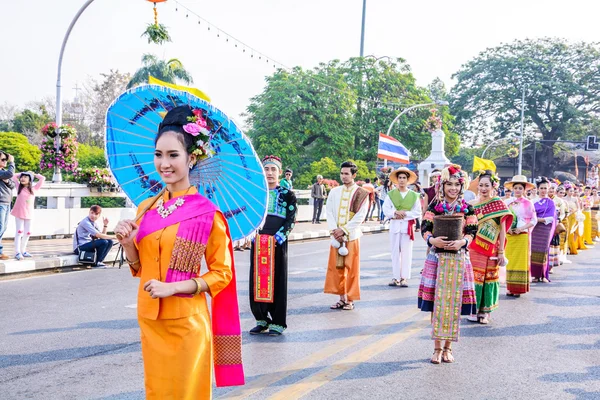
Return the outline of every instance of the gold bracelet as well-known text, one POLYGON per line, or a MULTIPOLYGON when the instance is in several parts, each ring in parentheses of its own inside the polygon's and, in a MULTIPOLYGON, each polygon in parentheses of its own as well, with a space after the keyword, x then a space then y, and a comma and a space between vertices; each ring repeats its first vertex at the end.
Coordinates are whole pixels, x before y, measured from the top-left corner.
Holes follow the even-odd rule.
POLYGON ((198 295, 198 294, 202 293, 202 291, 201 278, 192 278, 192 280, 194 280, 196 282, 197 286, 196 293, 195 291, 194 295, 198 295))
POLYGON ((127 263, 131 266, 135 265, 140 263, 140 259, 139 258, 135 261, 130 261, 127 257, 126 259, 127 263))

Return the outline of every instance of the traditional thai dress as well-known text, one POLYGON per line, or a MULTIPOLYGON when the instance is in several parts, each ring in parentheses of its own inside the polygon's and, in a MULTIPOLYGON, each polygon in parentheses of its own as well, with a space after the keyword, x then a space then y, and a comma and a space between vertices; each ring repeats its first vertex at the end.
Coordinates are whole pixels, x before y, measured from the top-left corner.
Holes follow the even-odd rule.
POLYGON ((531 242, 531 277, 541 279, 545 278, 549 280, 549 259, 550 243, 552 239, 556 225, 557 214, 555 204, 553 200, 548 198, 538 198, 534 203, 537 219, 537 224, 533 227, 531 242), (552 223, 546 223, 542 220, 546 218, 552 218, 552 223))
POLYGON ((411 279, 411 273, 415 223, 416 219, 421 217, 422 213, 420 198, 419 194, 411 190, 401 192, 397 189, 390 191, 383 205, 383 210, 385 217, 391 220, 389 232, 391 248, 392 270, 393 278, 399 281, 402 279, 411 279), (395 211, 405 211, 407 216, 403 219, 394 219, 395 211))
POLYGON ((592 196, 593 202, 593 206, 591 207, 592 227, 592 238, 595 239, 599 237, 600 237, 599 225, 600 213, 599 214, 600 208, 600 196, 594 196, 593 198, 592 196))
MULTIPOLYGON (((196 188, 192 187, 187 191, 172 193, 173 198, 169 200, 169 192, 162 194, 165 209, 175 205, 175 210, 165 218, 158 215, 156 202, 142 217, 135 243, 139 251, 140 269, 131 271, 133 275, 140 278, 137 307, 144 367, 146 399, 211 399, 213 364, 217 386, 244 385, 244 378, 241 355, 241 336, 233 260, 233 251, 227 223, 224 217, 209 200, 198 194, 196 188), (168 282, 184 281, 199 276, 207 283, 212 301, 210 314, 205 293, 194 295, 181 294, 154 300, 144 289, 145 283, 152 279, 168 282), (200 276, 200 269, 202 258, 206 261, 208 271, 200 276)), ((156 199, 152 198, 142 202, 138 209, 138 214, 156 199)))
POLYGON ((551 198, 555 204, 557 216, 557 222, 555 228, 554 234, 551 241, 550 245, 549 258, 549 270, 560 265, 560 235, 556 231, 556 226, 564 220, 566 212, 566 203, 560 198, 557 195, 551 198))
MULTIPOLYGON (((467 249, 462 249, 457 252, 448 251, 430 246, 422 273, 418 296, 418 307, 423 311, 432 313, 432 340, 458 341, 459 331, 460 315, 470 315, 476 313, 476 302, 473 272, 467 249)), ((477 220, 472 207, 463 201, 460 212, 441 210, 436 202, 432 203, 423 217, 422 230, 423 237, 427 238, 433 234, 434 228, 434 217, 438 215, 448 215, 453 212, 453 214, 464 218, 462 235, 471 241, 477 232, 477 220)))
POLYGON ((503 225, 508 232, 513 222, 513 215, 499 198, 495 197, 487 201, 473 205, 474 211, 478 219, 478 229, 475 238, 469 246, 470 253, 470 260, 472 264, 474 276, 478 313, 490 313, 498 307, 500 290, 499 277, 498 255, 501 226, 503 225))
POLYGON ((578 236, 579 222, 577 219, 578 203, 576 199, 571 197, 565 197, 564 200, 566 201, 568 209, 568 233, 567 238, 569 254, 573 255, 577 255, 579 249, 578 240, 578 236))
POLYGON ((264 225, 253 242, 251 247, 249 286, 250 307, 258 325, 263 326, 280 333, 287 327, 286 321, 287 309, 288 245, 287 237, 294 227, 297 210, 297 201, 293 192, 279 186, 269 191, 267 215, 264 225))
POLYGON ((592 234, 593 229, 592 224, 592 207, 595 199, 591 196, 581 196, 582 207, 582 211, 585 217, 584 226, 584 231, 583 238, 586 244, 589 245, 593 244, 594 242, 592 234))
POLYGON ((327 200, 326 209, 327 222, 330 233, 339 228, 345 232, 345 245, 348 250, 348 255, 343 257, 339 255, 337 248, 330 246, 330 250, 324 288, 324 293, 343 295, 347 295, 347 301, 360 300, 360 238, 362 234, 360 226, 366 217, 369 205, 368 199, 369 193, 354 183, 351 187, 341 186, 336 187, 331 190, 327 200))
MULTIPOLYGON (((530 236, 531 228, 525 232, 518 234, 508 234, 505 256, 508 260, 507 271, 507 291, 513 294, 523 294, 528 292, 530 287, 530 265, 531 261, 530 257, 531 251, 530 236)), ((513 223, 513 228, 519 228, 531 222, 537 225, 537 218, 534 206, 531 201, 524 197, 515 198, 508 199, 505 203, 517 218, 516 223, 513 223)))

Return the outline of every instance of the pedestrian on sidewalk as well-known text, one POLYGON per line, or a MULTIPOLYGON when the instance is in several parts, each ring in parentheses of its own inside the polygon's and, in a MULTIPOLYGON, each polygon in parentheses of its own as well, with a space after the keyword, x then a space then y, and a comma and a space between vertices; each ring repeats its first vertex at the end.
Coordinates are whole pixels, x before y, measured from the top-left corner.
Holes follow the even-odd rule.
POLYGON ((250 307, 257 325, 250 330, 250 334, 260 334, 266 332, 271 336, 280 336, 287 327, 286 320, 287 313, 288 255, 288 237, 294 227, 297 210, 297 201, 293 192, 278 185, 278 181, 282 170, 281 158, 272 155, 264 157, 262 161, 269 189, 269 197, 266 221, 254 240, 251 248, 249 286, 250 307))
POLYGON ((313 211, 312 224, 320 224, 321 213, 324 201, 327 195, 325 186, 323 183, 323 179, 322 175, 317 175, 317 182, 312 185, 311 190, 311 197, 313 200, 313 211))
MULTIPOLYGON (((374 186, 374 209, 376 209, 376 218, 379 222, 380 218, 379 217, 382 211, 382 202, 380 202, 379 193, 378 189, 380 185, 379 179, 375 176, 371 184, 374 186)), ((371 216, 371 220, 373 215, 373 211, 370 212, 371 216)))
POLYGON ((383 212, 383 204, 390 190, 394 189, 390 180, 389 181, 389 176, 385 176, 385 179, 382 179, 382 184, 377 187, 376 190, 379 199, 380 207, 380 211, 378 217, 378 219, 382 224, 385 220, 385 216, 383 212))
POLYGON ((293 184, 292 179, 293 171, 289 168, 285 170, 284 178, 280 181, 279 186, 280 186, 285 189, 292 190, 293 190, 293 184))
POLYGON ((15 258, 20 261, 25 257, 33 257, 27 250, 27 246, 31 233, 31 227, 35 204, 35 192, 39 190, 45 181, 45 177, 40 174, 35 174, 31 171, 27 172, 22 172, 14 175, 12 179, 17 186, 17 195, 14 207, 11 213, 15 218, 16 226, 16 231, 14 240, 15 252, 15 258), (38 180, 34 185, 34 178, 38 180))
POLYGON ((416 220, 422 215, 420 198, 420 194, 408 189, 408 185, 414 184, 418 178, 415 173, 404 167, 401 167, 390 174, 390 179, 398 188, 389 192, 383 206, 383 210, 386 217, 391 220, 389 231, 391 249, 392 271, 393 278, 389 285, 390 286, 408 287, 408 281, 411 277, 412 257, 416 220))
POLYGON ((457 165, 451 165, 442 170, 438 198, 430 204, 424 216, 422 227, 422 234, 430 249, 425 262, 418 294, 418 307, 425 312, 431 312, 432 336, 434 343, 434 352, 430 362, 434 364, 454 362, 451 345, 458 340, 461 315, 470 315, 476 313, 476 302, 473 273, 467 250, 477 231, 477 218, 472 207, 464 201, 463 196, 467 186, 467 174, 457 165))
POLYGON ((529 292, 530 288, 531 251, 530 236, 532 229, 537 225, 537 218, 535 208, 530 200, 525 197, 526 190, 531 190, 535 188, 534 184, 529 183, 524 175, 516 175, 509 181, 505 183, 505 188, 512 190, 514 196, 504 201, 506 205, 516 218, 508 232, 507 243, 505 252, 505 256, 508 260, 506 282, 507 292, 507 296, 516 297, 529 292))
POLYGON ((8 224, 13 195, 12 191, 16 185, 12 179, 15 169, 15 164, 13 156, 3 151, 0 151, 0 260, 8 260, 10 257, 3 253, 2 238, 6 230, 8 224))
POLYGON ((327 224, 332 238, 324 288, 324 293, 339 295, 339 301, 329 308, 333 309, 353 310, 355 301, 360 299, 360 238, 362 234, 360 227, 367 214, 369 193, 354 182, 358 168, 352 161, 347 161, 341 164, 340 177, 343 186, 335 187, 330 191, 326 206, 327 224))
POLYGON ((107 267, 103 262, 113 246, 113 241, 114 237, 107 234, 109 219, 103 217, 103 230, 99 229, 96 222, 100 218, 102 211, 102 207, 98 205, 91 206, 87 217, 80 221, 76 228, 73 238, 73 253, 78 255, 80 251, 96 252, 96 263, 91 267, 107 267))
POLYGON ((501 199, 495 195, 501 181, 491 170, 479 171, 479 176, 475 179, 474 184, 478 192, 478 197, 471 204, 478 219, 478 227, 476 235, 469 247, 474 276, 477 305, 477 314, 466 318, 470 321, 487 325, 490 321, 490 314, 499 306, 500 280, 500 268, 505 266, 507 262, 505 257, 506 235, 513 222, 513 215, 501 199))
POLYGON ((144 367, 146 399, 212 399, 213 370, 217 386, 244 385, 244 377, 241 354, 241 336, 232 243, 226 219, 211 201, 198 193, 197 189, 190 184, 190 172, 198 161, 198 155, 206 157, 205 149, 200 146, 194 134, 208 126, 200 111, 185 105, 170 109, 160 124, 155 138, 154 165, 167 188, 156 196, 145 200, 139 205, 137 214, 141 221, 123 220, 116 225, 115 232, 123 248, 133 276, 140 278, 137 300, 137 311, 141 334, 141 344, 144 367), (201 275, 202 258, 206 261, 207 271, 201 275), (205 293, 212 297, 210 313, 205 293))

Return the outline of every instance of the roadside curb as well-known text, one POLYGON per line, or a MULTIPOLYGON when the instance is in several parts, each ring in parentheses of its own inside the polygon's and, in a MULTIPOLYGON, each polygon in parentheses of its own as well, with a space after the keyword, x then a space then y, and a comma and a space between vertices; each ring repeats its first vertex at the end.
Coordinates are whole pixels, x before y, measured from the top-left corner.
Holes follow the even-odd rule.
MULTIPOLYGON (((26 259, 19 261, 15 259, 4 261, 0 261, 0 275, 47 270, 53 269, 66 268, 81 266, 78 262, 78 256, 73 254, 60 254, 30 259, 26 259)), ((324 238, 330 237, 329 231, 325 229, 314 230, 300 233, 291 233, 288 238, 289 242, 324 238)), ((362 233, 367 233, 387 231, 389 226, 375 225, 377 226, 361 226, 362 233)), ((116 256, 118 246, 115 245, 104 261, 110 264, 116 256)))

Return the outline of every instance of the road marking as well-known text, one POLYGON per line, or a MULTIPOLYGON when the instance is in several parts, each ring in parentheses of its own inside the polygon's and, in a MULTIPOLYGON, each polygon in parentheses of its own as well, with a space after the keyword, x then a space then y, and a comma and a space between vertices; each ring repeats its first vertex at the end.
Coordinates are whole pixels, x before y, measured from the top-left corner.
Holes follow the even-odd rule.
POLYGON ((428 325, 429 316, 424 316, 423 318, 413 323, 408 327, 396 333, 387 335, 381 339, 349 355, 343 359, 336 362, 332 365, 317 373, 309 376, 294 384, 274 394, 268 400, 286 400, 291 398, 296 399, 306 395, 331 381, 370 359, 419 332, 428 325))
POLYGON ((129 308, 136 309, 137 307, 137 303, 134 304, 126 305, 125 308, 129 308))
POLYGON ((311 255, 326 253, 329 253, 329 248, 327 248, 319 251, 315 251, 306 253, 294 254, 289 254, 290 257, 301 257, 311 255))
POLYGON ((243 387, 225 394, 220 398, 233 399, 242 399, 254 394, 294 374, 299 370, 307 369, 313 365, 349 348, 353 347, 389 328, 389 325, 397 324, 407 320, 422 312, 419 309, 406 311, 390 319, 368 329, 358 335, 335 341, 330 345, 293 363, 286 366, 282 370, 265 375, 250 382, 243 387))
POLYGON ((385 252, 387 253, 382 253, 375 255, 367 257, 369 258, 373 258, 373 259, 389 257, 391 256, 391 253, 389 252, 385 252))
POLYGON ((325 268, 321 268, 315 267, 316 268, 302 269, 304 270, 289 271, 288 274, 291 275, 296 275, 305 273, 315 271, 323 270, 325 268))

